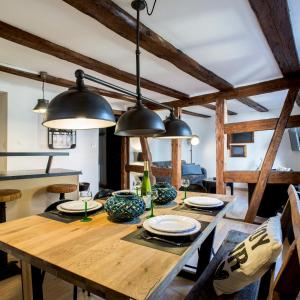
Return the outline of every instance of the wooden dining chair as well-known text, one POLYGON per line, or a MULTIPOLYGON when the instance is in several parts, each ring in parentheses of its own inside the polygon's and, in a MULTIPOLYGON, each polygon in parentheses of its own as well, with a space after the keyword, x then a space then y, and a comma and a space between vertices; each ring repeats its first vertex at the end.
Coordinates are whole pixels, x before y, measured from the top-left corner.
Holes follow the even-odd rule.
POLYGON ((273 264, 267 272, 257 281, 237 292, 229 295, 225 295, 217 296, 213 287, 213 282, 214 274, 219 264, 236 245, 245 239, 249 235, 235 230, 230 231, 228 235, 223 242, 216 254, 195 284, 185 299, 186 300, 244 300, 267 300, 292 300, 297 298, 300 290, 300 267, 299 263, 300 257, 300 203, 298 193, 291 184, 288 189, 289 198, 281 216, 281 225, 283 241, 287 246, 286 252, 283 256, 283 261, 278 273, 275 276, 275 264, 273 264))

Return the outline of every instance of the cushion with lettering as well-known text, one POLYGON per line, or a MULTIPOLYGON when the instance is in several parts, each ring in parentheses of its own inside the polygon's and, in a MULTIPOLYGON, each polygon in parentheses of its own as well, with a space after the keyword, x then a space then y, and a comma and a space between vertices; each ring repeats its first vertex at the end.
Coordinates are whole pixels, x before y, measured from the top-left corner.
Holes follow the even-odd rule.
POLYGON ((249 237, 235 247, 219 265, 214 275, 213 285, 217 295, 226 294, 231 294, 240 290, 250 284, 258 280, 270 267, 276 260, 282 249, 282 235, 281 230, 280 217, 276 216, 269 219, 255 230, 249 237))

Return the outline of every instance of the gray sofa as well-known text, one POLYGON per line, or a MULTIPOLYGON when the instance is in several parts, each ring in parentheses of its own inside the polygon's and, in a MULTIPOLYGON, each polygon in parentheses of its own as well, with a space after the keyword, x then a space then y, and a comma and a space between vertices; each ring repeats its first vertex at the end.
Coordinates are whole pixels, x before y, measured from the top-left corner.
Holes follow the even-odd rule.
MULTIPOLYGON (((190 184, 193 185, 201 185, 202 187, 202 183, 203 179, 207 178, 207 173, 206 169, 196 164, 189 164, 184 160, 182 160, 182 178, 186 178, 190 180, 190 184)), ((158 167, 165 168, 171 168, 171 161, 155 161, 157 162, 153 162, 153 165, 158 167)), ((171 177, 167 176, 156 176, 156 181, 159 182, 167 182, 171 183, 171 177)))

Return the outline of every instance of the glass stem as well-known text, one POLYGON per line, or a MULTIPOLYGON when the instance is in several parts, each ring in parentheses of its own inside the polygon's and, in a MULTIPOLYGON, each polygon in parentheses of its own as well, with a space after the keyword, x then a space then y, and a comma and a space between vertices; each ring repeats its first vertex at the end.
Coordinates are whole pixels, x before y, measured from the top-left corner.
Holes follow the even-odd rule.
POLYGON ((87 218, 87 201, 85 201, 85 218, 87 218))
POLYGON ((187 193, 187 188, 185 186, 185 190, 184 199, 186 199, 187 193))
POLYGON ((153 201, 151 198, 151 217, 155 216, 154 215, 153 210, 153 201))

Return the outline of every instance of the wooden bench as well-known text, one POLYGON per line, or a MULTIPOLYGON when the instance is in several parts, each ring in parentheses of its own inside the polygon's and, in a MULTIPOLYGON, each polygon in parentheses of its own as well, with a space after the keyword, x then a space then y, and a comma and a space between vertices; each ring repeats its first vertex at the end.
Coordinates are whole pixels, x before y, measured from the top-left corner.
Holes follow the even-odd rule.
POLYGON ((286 254, 283 259, 281 267, 276 277, 274 276, 275 264, 271 266, 261 279, 256 282, 233 294, 217 296, 213 287, 213 277, 218 265, 234 247, 248 236, 248 234, 233 230, 230 231, 215 255, 185 299, 186 300, 219 300, 223 299, 240 300, 248 300, 257 299, 261 300, 272 299, 296 299, 300 289, 300 268, 299 264, 300 248, 300 203, 297 192, 293 186, 290 186, 288 190, 289 197, 281 217, 281 223, 283 240, 287 240, 288 244, 286 254))

